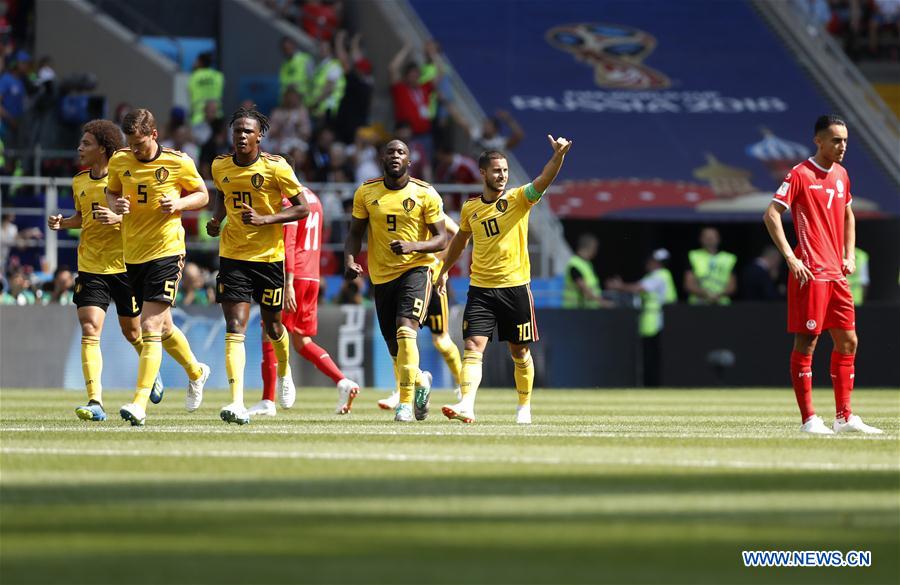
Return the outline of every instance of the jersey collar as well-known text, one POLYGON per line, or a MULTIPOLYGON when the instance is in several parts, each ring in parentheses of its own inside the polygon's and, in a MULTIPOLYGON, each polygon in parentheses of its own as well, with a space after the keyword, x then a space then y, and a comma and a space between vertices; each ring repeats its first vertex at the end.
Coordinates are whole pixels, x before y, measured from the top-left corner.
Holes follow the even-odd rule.
POLYGON ((89 170, 89 178, 94 181, 99 181, 108 177, 108 171, 104 174, 99 177, 94 177, 92 172, 93 171, 89 170))
POLYGON ((154 161, 158 159, 161 155, 163 151, 163 147, 162 147, 157 140, 156 144, 157 146, 157 151, 156 155, 151 158, 147 160, 143 160, 135 156, 136 160, 142 164, 146 164, 154 161))
POLYGON ((260 158, 263 151, 259 150, 256 158, 252 161, 248 163, 244 164, 239 163, 236 157, 236 153, 232 153, 232 160, 235 165, 239 167, 249 167, 256 163, 260 158))
POLYGON ((832 164, 832 168, 826 169, 821 166, 815 161, 813 157, 809 157, 808 160, 810 163, 823 172, 828 173, 834 168, 834 164, 832 164))
POLYGON ((490 202, 486 201, 484 198, 484 194, 480 195, 480 200, 486 205, 490 205, 497 204, 495 203, 505 196, 506 190, 500 192, 500 193, 496 199, 490 202))

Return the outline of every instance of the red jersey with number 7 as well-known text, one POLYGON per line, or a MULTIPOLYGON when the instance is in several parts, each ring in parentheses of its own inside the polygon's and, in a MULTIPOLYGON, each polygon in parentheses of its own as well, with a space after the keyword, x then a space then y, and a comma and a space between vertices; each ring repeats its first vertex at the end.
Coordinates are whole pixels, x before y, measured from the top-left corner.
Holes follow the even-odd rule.
POLYGON ((774 201, 791 210, 798 241, 794 253, 812 272, 816 280, 838 280, 843 278, 842 263, 844 255, 844 236, 846 207, 852 204, 849 176, 843 166, 835 162, 830 169, 822 168, 811 158, 793 167, 774 196, 774 201))
MULTIPOLYGON (((286 223, 284 227, 285 251, 285 273, 292 273, 294 279, 306 279, 319 281, 320 275, 320 253, 322 240, 323 212, 321 203, 317 196, 310 190, 304 187, 302 191, 308 205, 309 213, 304 219, 298 222, 286 223)), ((285 205, 290 205, 289 201, 285 200, 285 205)))

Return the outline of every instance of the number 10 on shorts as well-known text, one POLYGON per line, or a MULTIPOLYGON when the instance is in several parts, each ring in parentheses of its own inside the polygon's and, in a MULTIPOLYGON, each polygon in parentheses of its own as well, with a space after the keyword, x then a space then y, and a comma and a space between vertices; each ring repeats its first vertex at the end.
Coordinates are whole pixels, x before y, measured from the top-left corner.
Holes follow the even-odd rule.
POLYGON ((530 322, 519 324, 517 325, 518 333, 518 337, 520 342, 528 341, 532 341, 532 326, 530 322))

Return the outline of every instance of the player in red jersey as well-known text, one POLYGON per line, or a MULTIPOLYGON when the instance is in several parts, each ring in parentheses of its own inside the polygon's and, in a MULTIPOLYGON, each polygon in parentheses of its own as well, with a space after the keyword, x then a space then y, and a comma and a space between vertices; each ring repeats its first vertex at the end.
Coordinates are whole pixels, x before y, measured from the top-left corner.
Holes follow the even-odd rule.
POLYGON ((826 435, 851 431, 880 435, 882 431, 866 424, 850 410, 850 397, 854 382, 854 364, 857 345, 854 302, 845 276, 855 271, 855 219, 851 208, 852 198, 848 174, 841 164, 847 148, 847 126, 841 118, 833 115, 818 117, 814 128, 817 151, 813 157, 795 166, 787 175, 764 214, 764 221, 774 243, 785 258, 790 272, 788 283, 788 331, 796 335, 790 361, 791 378, 802 418, 801 432, 826 435), (819 335, 828 330, 834 342, 830 368, 836 406, 836 417, 831 429, 815 413, 812 403, 812 357, 819 335), (780 215, 787 209, 791 210, 798 239, 798 246, 792 250, 785 236, 780 215))
MULTIPOLYGON (((322 205, 319 199, 311 190, 303 188, 310 214, 298 222, 284 224, 285 252, 285 307, 282 324, 290 333, 294 349, 336 383, 338 391, 337 415, 350 413, 352 403, 360 389, 357 383, 346 378, 327 352, 312 340, 317 332, 317 305, 320 277, 320 253, 324 220, 322 205)), ((276 360, 272 344, 264 336, 262 369, 263 385, 263 399, 248 410, 250 415, 275 415, 276 360)))

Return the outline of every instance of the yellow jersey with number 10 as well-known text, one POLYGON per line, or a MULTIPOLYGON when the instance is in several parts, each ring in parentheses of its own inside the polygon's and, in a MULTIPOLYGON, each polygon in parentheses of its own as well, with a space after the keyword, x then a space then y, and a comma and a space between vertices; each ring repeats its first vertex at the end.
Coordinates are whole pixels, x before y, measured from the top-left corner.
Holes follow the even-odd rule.
POLYGON ((82 216, 82 224, 77 256, 78 272, 98 274, 115 274, 125 272, 121 224, 105 225, 95 218, 95 212, 98 207, 108 208, 106 196, 108 174, 98 179, 93 178, 89 169, 77 174, 72 181, 75 208, 82 216))
POLYGON ((358 219, 368 219, 368 265, 372 284, 381 284, 395 279, 412 268, 432 265, 435 259, 433 254, 427 253, 395 254, 391 249, 389 243, 394 240, 407 241, 426 241, 432 237, 426 225, 439 223, 444 217, 441 197, 433 187, 426 182, 413 178, 401 189, 395 190, 385 187, 382 177, 365 182, 354 194, 352 216, 358 219))
POLYGON ((540 196, 530 184, 506 191, 497 200, 487 203, 480 197, 467 200, 461 208, 460 231, 472 232, 473 246, 471 272, 471 285, 486 288, 503 288, 519 286, 530 282, 530 262, 527 239, 529 214, 533 205, 539 200, 540 196), (526 191, 533 192, 533 201, 526 196, 526 191))
POLYGON ((237 260, 271 263, 284 260, 285 252, 283 234, 283 224, 273 224, 262 226, 247 225, 242 222, 243 204, 247 204, 261 215, 269 215, 282 211, 282 197, 289 198, 299 195, 303 189, 292 168, 283 157, 261 152, 255 161, 246 165, 239 164, 232 155, 221 155, 212 162, 212 173, 217 189, 223 194, 227 220, 223 225, 220 240, 220 256, 237 260))
POLYGON ((161 211, 160 200, 166 196, 173 199, 181 198, 183 192, 192 193, 200 190, 203 182, 192 159, 182 152, 158 146, 157 156, 149 161, 139 161, 129 148, 117 150, 109 161, 108 190, 114 193, 119 193, 130 201, 130 212, 123 216, 122 227, 124 242, 124 262, 131 264, 145 263, 152 260, 185 253, 184 230, 181 221, 181 213, 168 214, 161 211))

